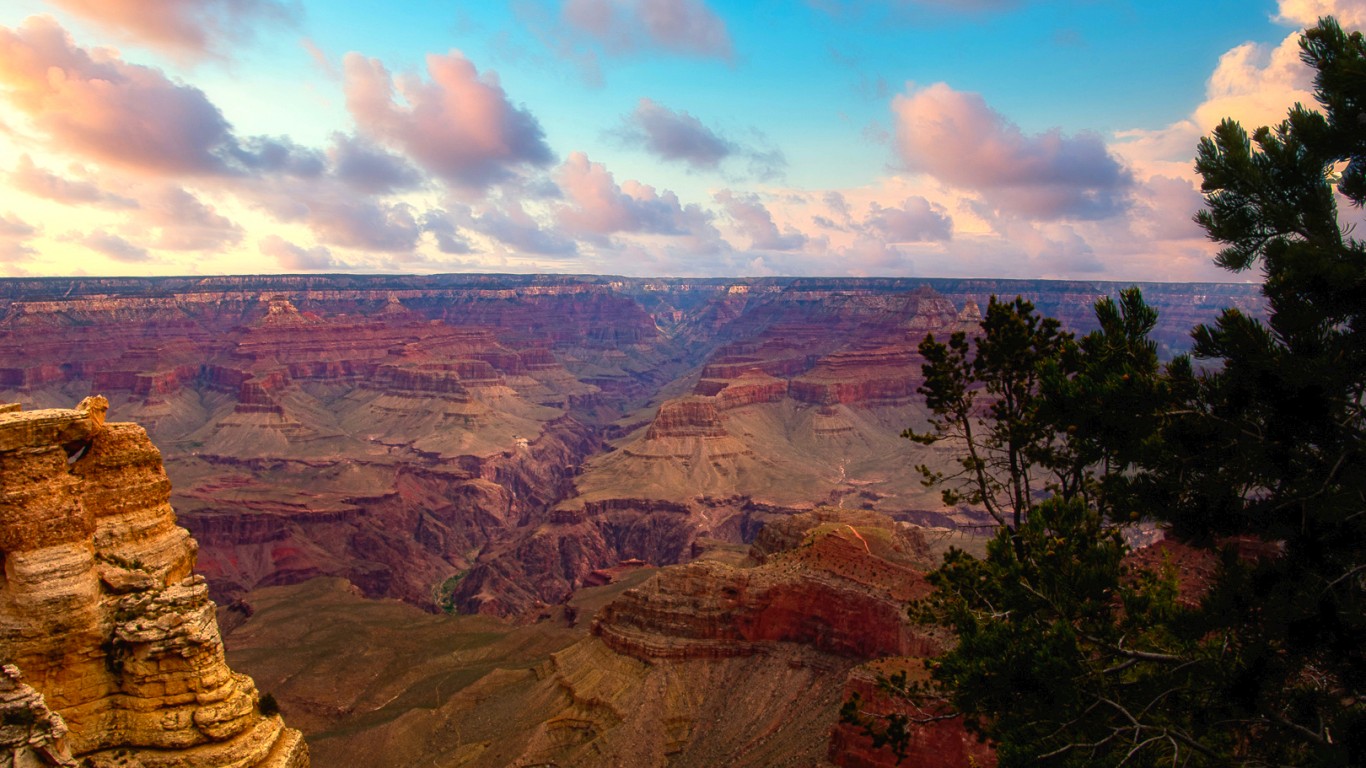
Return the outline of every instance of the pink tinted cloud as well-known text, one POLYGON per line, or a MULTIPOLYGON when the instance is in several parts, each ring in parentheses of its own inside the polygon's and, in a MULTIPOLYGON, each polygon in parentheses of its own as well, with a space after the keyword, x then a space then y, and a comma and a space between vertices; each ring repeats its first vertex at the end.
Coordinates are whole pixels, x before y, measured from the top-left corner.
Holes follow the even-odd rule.
POLYGON ((332 144, 327 153, 334 174, 349 186, 366 194, 381 194, 407 190, 419 186, 422 182, 422 175, 403 158, 386 150, 366 138, 333 133, 332 144))
POLYGON ((156 69, 122 62, 115 53, 100 48, 90 52, 77 46, 66 31, 49 17, 30 17, 16 29, 0 27, 0 83, 9 102, 25 115, 61 149, 71 150, 105 163, 159 173, 206 175, 228 171, 221 154, 235 145, 227 120, 199 89, 172 82, 156 69))
POLYGON ((573 152, 560 169, 556 179, 568 202, 557 210, 557 220, 570 232, 591 236, 601 236, 622 232, 680 235, 710 228, 709 215, 695 205, 683 206, 674 193, 666 190, 661 193, 648 185, 628 180, 619 186, 603 164, 591 162, 583 152, 573 152))
POLYGON ((1278 7, 1277 21, 1301 28, 1315 25, 1320 17, 1334 16, 1345 29, 1358 28, 1366 24, 1366 4, 1358 0, 1279 0, 1278 7))
POLYGON ((141 263, 151 259, 151 253, 146 249, 134 244, 120 236, 99 230, 78 238, 76 242, 119 262, 128 263, 141 263))
POLYGON ((740 232, 750 240, 750 248, 755 250, 792 251, 802 248, 807 243, 807 236, 791 228, 780 232, 768 208, 754 194, 736 193, 726 188, 713 196, 740 232))
POLYGON ((389 252, 407 251, 415 248, 422 231, 411 207, 402 203, 388 203, 362 198, 353 199, 330 197, 308 200, 305 220, 316 235, 330 244, 359 250, 389 252))
POLYGON ((662 160, 682 163, 695 171, 717 171, 730 158, 744 158, 749 176, 765 181, 780 177, 786 168, 787 160, 781 150, 736 141, 717 132, 686 111, 673 110, 643 96, 634 110, 623 118, 621 127, 613 132, 623 145, 639 147, 662 160))
POLYGON ((514 198, 490 201, 479 213, 467 212, 462 223, 477 232, 492 238, 520 253, 559 257, 569 257, 578 253, 578 246, 574 240, 565 236, 551 227, 545 226, 526 210, 520 201, 514 198))
POLYGON ((26 241, 38 232, 37 228, 29 224, 14 214, 8 213, 0 213, 0 263, 10 263, 27 259, 37 253, 26 241))
POLYGON ((167 186, 141 199, 141 210, 134 220, 139 229, 155 232, 152 245, 158 249, 180 251, 201 251, 221 248, 238 243, 244 235, 241 227, 183 188, 167 186))
POLYGON ((338 261, 327 247, 319 246, 305 248, 288 241, 277 235, 265 236, 258 244, 259 250, 265 255, 275 258, 283 269, 291 271, 313 271, 343 269, 348 265, 338 261))
POLYGON ((248 40, 259 24, 293 24, 298 15, 297 3, 278 2, 274 0, 49 0, 52 4, 98 25, 124 38, 180 55, 200 56, 212 53, 222 53, 223 44, 248 40))
POLYGON ((319 71, 327 77, 334 80, 340 79, 340 70, 320 47, 311 39, 311 38, 305 37, 300 40, 300 45, 310 57, 319 71))
POLYGON ((493 72, 481 76, 472 63, 456 50, 447 55, 427 55, 428 81, 413 73, 394 79, 380 62, 351 52, 344 58, 344 76, 347 107, 361 131, 380 142, 402 151, 426 170, 455 185, 478 190, 506 178, 522 166, 542 167, 553 160, 539 124, 530 113, 511 104, 493 72))
POLYGON ((989 203, 1000 210, 1038 219, 1100 219, 1124 211, 1133 181, 1130 173, 1110 152, 1098 136, 1085 133, 1069 137, 1056 130, 1029 136, 989 107, 980 95, 955 91, 942 82, 896 96, 892 106, 895 117, 895 145, 907 170, 929 174, 948 184, 979 192, 989 203))
POLYGON ((641 98, 636 108, 626 119, 623 137, 631 141, 640 143, 647 151, 665 160, 682 162, 696 169, 715 169, 721 161, 737 150, 736 146, 707 127, 697 118, 685 111, 674 111, 647 98, 641 98))
POLYGON ((952 15, 981 15, 991 12, 1002 12, 1013 9, 1023 4, 1027 0, 807 0, 809 5, 834 16, 865 14, 888 15, 895 21, 923 20, 927 14, 933 17, 942 17, 952 15))
POLYGON ((724 21, 701 0, 566 0, 560 15, 565 24, 610 54, 619 55, 654 49, 703 57, 714 57, 729 61, 734 57, 733 45, 724 21))
POLYGON ((15 215, 11 214, 0 214, 0 237, 13 238, 27 238, 37 233, 37 229, 15 215))
POLYGON ((920 196, 907 197, 898 207, 884 207, 875 202, 871 204, 869 214, 864 224, 867 229, 889 242, 921 242, 950 240, 954 223, 942 205, 935 204, 920 196))
POLYGON ((135 208, 138 204, 135 200, 108 191, 89 181, 64 177, 46 169, 37 166, 29 155, 25 154, 19 157, 15 170, 7 176, 13 188, 35 196, 70 205, 85 204, 111 208, 135 208))

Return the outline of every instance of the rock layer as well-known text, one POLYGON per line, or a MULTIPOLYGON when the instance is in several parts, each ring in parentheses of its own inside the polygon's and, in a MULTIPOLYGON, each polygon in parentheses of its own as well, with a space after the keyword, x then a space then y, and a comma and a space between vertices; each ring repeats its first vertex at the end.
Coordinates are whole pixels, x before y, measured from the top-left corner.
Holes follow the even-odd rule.
MULTIPOLYGON (((0 279, 0 397, 59 406, 97 390, 113 397, 121 413, 144 425, 164 452, 181 520, 203 543, 200 565, 220 601, 262 585, 291 583, 318 575, 344 576, 370 596, 393 596, 432 610, 457 575, 470 572, 460 590, 461 608, 515 613, 558 601, 588 573, 629 557, 648 560, 688 551, 697 536, 741 543, 759 527, 749 509, 801 510, 824 504, 869 508, 935 526, 975 522, 973 510, 950 508, 920 486, 905 467, 950 461, 951 448, 923 449, 897 437, 904 428, 924 428, 917 346, 923 335, 974 326, 989 295, 1024 295, 1073 330, 1087 330, 1094 299, 1121 287, 1106 283, 911 279, 671 279, 514 275, 334 276, 0 279), (668 501, 687 508, 684 519, 622 506, 623 500, 668 501), (522 566, 500 562, 517 551, 533 559, 522 566), (591 512, 598 503, 616 504, 610 516, 591 512)), ((1147 298, 1161 313, 1155 336, 1165 354, 1188 344, 1187 328, 1229 305, 1256 314, 1261 301, 1254 285, 1144 285, 1147 298)))
POLYGON ((106 399, 92 396, 74 409, 0 412, 0 542, 0 661, 20 670, 57 714, 68 729, 64 744, 91 766, 303 768, 309 764, 307 748, 298 732, 286 727, 278 715, 262 713, 253 680, 228 668, 207 585, 193 570, 197 545, 186 530, 176 525, 160 454, 139 425, 105 423, 106 399))
POLYGON ((661 570, 651 581, 629 591, 603 609, 592 631, 611 649, 643 659, 682 658, 717 658, 762 654, 774 643, 798 643, 822 652, 864 658, 898 655, 928 656, 939 652, 940 639, 907 624, 903 604, 928 592, 921 567, 929 550, 914 530, 875 513, 827 508, 794 516, 778 525, 781 532, 761 536, 751 554, 761 564, 745 569, 707 561, 661 570))

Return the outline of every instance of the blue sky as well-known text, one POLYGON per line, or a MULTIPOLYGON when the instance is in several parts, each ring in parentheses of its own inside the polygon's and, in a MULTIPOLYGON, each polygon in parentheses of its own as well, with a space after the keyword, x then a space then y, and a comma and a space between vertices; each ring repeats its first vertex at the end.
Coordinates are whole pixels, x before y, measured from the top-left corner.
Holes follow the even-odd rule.
POLYGON ((260 0, 11 0, 0 13, 0 275, 526 271, 677 275, 832 274, 1045 277, 1142 280, 1230 279, 1209 265, 1212 249, 1189 220, 1199 202, 1191 166, 1195 141, 1226 114, 1257 125, 1278 119, 1294 100, 1308 100, 1308 74, 1295 58, 1295 32, 1325 13, 1351 26, 1366 20, 1366 0, 1201 1, 1032 0, 543 0, 379 3, 260 0))

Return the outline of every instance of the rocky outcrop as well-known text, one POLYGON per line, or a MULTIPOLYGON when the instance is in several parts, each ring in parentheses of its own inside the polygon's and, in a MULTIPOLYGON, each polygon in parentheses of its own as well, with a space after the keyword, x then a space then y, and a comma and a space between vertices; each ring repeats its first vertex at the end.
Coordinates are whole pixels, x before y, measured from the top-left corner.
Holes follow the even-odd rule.
POLYGON ((44 766, 57 766, 61 768, 76 768, 77 764, 64 742, 68 731, 62 717, 48 708, 41 693, 21 682, 22 674, 15 665, 0 666, 0 766, 7 768, 24 768, 44 766))
POLYGON ((762 538, 762 564, 748 569, 705 561, 662 570, 646 584, 628 591, 601 611, 593 630, 613 650, 645 659, 720 658, 761 654, 773 643, 798 643, 829 653, 868 658, 891 655, 931 656, 939 650, 941 639, 907 624, 903 603, 929 591, 918 564, 926 546, 913 531, 875 514, 829 509, 797 516, 788 527, 802 530, 800 541, 781 534, 762 538))
POLYGON ((693 396, 666 402, 661 406, 657 415, 646 434, 646 440, 654 440, 663 438, 722 437, 727 434, 720 420, 715 399, 702 396, 693 396))
POLYGON ((822 359, 812 371, 791 381, 789 389, 792 399, 820 405, 905 401, 913 397, 923 378, 921 370, 922 361, 911 345, 900 345, 837 352, 822 359))
POLYGON ((890 715, 902 715, 908 717, 909 749, 905 756, 899 757, 887 746, 875 746, 872 739, 857 726, 846 722, 839 722, 831 730, 828 757, 839 768, 990 768, 997 764, 994 750, 967 731, 960 717, 939 719, 950 712, 946 704, 925 702, 919 704, 891 696, 878 681, 902 674, 912 684, 926 680, 927 674, 923 658, 903 658, 878 660, 852 670, 845 684, 844 701, 857 697, 862 714, 873 720, 890 715))
MULTIPOLYGON (((285 727, 278 714, 262 712, 252 679, 228 669, 206 582, 193 572, 197 544, 176 522, 160 454, 138 425, 105 423, 106 399, 92 396, 74 409, 0 412, 0 566, 0 661, 20 669, 60 719, 47 718, 52 744, 59 742, 62 721, 68 729, 64 740, 71 753, 93 765, 162 767, 223 766, 307 767, 309 754, 298 732, 285 727)), ((35 724, 45 716, 31 707, 35 724)))

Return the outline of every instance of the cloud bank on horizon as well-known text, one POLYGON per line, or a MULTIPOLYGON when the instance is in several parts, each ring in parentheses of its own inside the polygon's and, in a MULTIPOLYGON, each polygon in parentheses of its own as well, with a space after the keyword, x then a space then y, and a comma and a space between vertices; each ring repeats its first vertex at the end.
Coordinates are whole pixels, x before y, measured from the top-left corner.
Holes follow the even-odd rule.
POLYGON ((1310 73, 1298 60, 1298 31, 1327 14, 1356 29, 1366 25, 1366 0, 1224 0, 1203 4, 1012 0, 811 0, 780 5, 700 0, 549 0, 376 11, 373 4, 300 0, 17 0, 0 13, 0 276, 334 272, 536 271, 650 275, 907 275, 1159 280, 1237 279, 1212 266, 1213 249, 1190 219, 1201 203, 1192 164, 1196 142, 1227 115, 1251 127, 1279 121, 1293 102, 1312 103, 1310 73))

